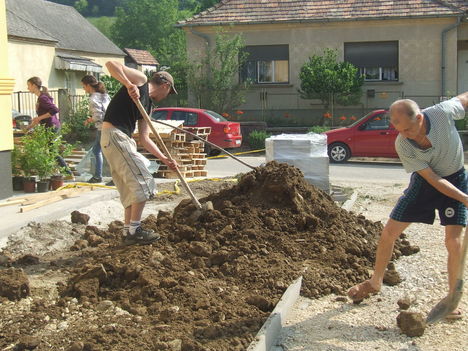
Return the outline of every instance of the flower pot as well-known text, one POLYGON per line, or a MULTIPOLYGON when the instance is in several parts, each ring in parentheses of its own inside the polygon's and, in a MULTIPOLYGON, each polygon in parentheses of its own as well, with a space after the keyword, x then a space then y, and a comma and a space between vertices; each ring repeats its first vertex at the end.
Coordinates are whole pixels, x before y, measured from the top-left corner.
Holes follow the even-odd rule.
POLYGON ((49 191, 49 180, 39 180, 41 181, 37 182, 37 191, 40 192, 45 192, 49 191))
POLYGON ((56 190, 62 186, 64 185, 64 177, 61 175, 57 175, 59 176, 52 176, 51 178, 50 185, 50 189, 52 190, 56 190))
POLYGON ((25 177, 23 181, 23 188, 24 192, 29 193, 34 193, 36 190, 36 179, 33 177, 25 177))
POLYGON ((23 186, 24 178, 23 176, 13 176, 12 179, 13 190, 16 191, 21 191, 23 190, 23 186))

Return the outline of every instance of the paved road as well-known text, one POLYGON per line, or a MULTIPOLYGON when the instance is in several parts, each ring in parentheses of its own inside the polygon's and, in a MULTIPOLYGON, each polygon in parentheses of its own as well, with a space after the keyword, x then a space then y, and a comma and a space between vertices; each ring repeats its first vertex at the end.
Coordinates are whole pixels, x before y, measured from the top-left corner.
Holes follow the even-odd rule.
MULTIPOLYGON (((330 181, 354 181, 359 182, 388 183, 405 183, 409 181, 409 176, 404 170, 400 164, 396 163, 383 163, 371 162, 353 161, 343 164, 330 164, 329 169, 330 181)), ((250 171, 249 168, 230 158, 209 159, 206 168, 210 177, 225 177, 250 171)), ((265 162, 265 156, 239 156, 240 159, 254 167, 258 166, 265 162)))

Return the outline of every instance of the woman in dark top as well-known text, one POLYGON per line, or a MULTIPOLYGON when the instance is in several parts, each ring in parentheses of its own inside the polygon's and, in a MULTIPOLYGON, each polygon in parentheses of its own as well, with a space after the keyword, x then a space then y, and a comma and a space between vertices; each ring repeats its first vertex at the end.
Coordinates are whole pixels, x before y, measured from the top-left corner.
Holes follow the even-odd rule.
POLYGON ((37 77, 33 77, 27 80, 27 86, 29 91, 39 97, 38 98, 36 104, 36 109, 37 117, 33 118, 32 122, 30 126, 32 128, 40 123, 47 127, 51 127, 56 129, 57 132, 60 127, 60 122, 57 116, 59 110, 55 104, 54 105, 53 99, 49 93, 47 88, 42 85, 42 81, 37 77))
MULTIPOLYGON (((48 93, 48 89, 42 85, 41 79, 37 77, 32 77, 27 80, 27 86, 29 91, 37 96, 36 109, 37 117, 33 118, 31 123, 28 128, 30 129, 39 124, 43 125, 48 128, 52 128, 55 133, 59 133, 61 125, 57 115, 59 111, 58 107, 54 104, 52 96, 48 93)), ((64 159, 60 156, 57 156, 57 161, 60 166, 66 169, 66 172, 70 175, 66 178, 69 180, 75 180, 72 172, 69 168, 64 159)))

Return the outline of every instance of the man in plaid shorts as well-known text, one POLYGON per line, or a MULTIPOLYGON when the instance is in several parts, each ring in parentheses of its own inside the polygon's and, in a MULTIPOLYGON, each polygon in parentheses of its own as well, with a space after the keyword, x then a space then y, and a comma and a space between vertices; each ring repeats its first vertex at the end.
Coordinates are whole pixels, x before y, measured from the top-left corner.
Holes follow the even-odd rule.
MULTIPOLYGON (((392 254, 395 241, 411 223, 422 223, 433 224, 435 217, 435 210, 438 210, 441 223, 445 228, 445 243, 448 253, 448 278, 449 292, 454 290, 461 253, 461 233, 466 224, 466 206, 468 206, 467 179, 464 168, 464 158, 462 144, 453 120, 464 118, 468 102, 468 92, 456 97, 425 109, 421 111, 414 101, 406 99, 394 102, 390 108, 390 120, 399 134, 395 142, 396 149, 404 168, 408 173, 412 173, 410 183, 403 196, 399 199, 382 231, 376 254, 373 277, 349 289, 348 296, 354 301, 360 301, 379 291, 382 285, 384 273, 392 254)), ((454 319, 461 318, 461 311, 455 310, 448 317, 454 319)))

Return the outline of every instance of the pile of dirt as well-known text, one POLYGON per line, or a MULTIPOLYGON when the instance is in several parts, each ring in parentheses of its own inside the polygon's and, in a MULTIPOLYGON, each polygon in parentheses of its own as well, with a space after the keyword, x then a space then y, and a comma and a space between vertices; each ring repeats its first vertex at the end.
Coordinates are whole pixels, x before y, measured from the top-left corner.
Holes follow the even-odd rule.
MULTIPOLYGON (((36 301, 13 323, 1 323, 0 347, 17 342, 26 325, 40 340, 36 350, 200 350, 245 350, 289 284, 300 275, 304 277, 302 295, 315 298, 332 293, 343 294, 352 285, 367 278, 372 267, 376 245, 382 226, 381 222, 372 222, 339 208, 328 195, 307 183, 297 168, 272 162, 243 176, 238 184, 208 196, 200 201, 212 201, 215 210, 204 213, 195 221, 188 219, 195 209, 190 201, 183 200, 173 213, 163 212, 145 219, 144 224, 160 233, 165 239, 151 245, 126 247, 121 244, 121 222, 112 222, 107 230, 88 226, 80 245, 74 245, 75 257, 50 262, 50 269, 61 269, 70 279, 58 285, 61 298, 56 301, 36 301)), ((406 241, 396 243, 393 259, 418 251, 406 241)))

